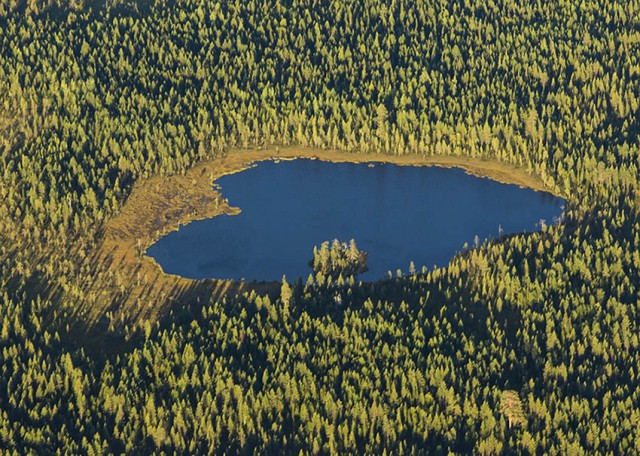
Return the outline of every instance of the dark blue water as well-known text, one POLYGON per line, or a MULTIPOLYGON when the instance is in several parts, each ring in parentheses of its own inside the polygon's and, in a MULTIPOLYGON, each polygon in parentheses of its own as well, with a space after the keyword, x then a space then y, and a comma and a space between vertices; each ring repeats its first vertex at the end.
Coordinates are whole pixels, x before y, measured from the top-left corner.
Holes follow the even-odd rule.
POLYGON ((563 200, 551 195, 468 175, 463 170, 378 164, 329 163, 315 160, 300 159, 278 163, 267 161, 243 172, 223 177, 216 181, 230 205, 239 207, 243 212, 234 216, 225 215, 192 223, 166 236, 149 248, 147 254, 155 258, 166 272, 194 279, 211 278, 226 278, 252 280, 280 280, 284 273, 291 280, 299 276, 305 279, 312 270, 308 265, 314 246, 335 238, 346 241, 354 238, 360 249, 368 252, 369 271, 358 278, 373 281, 399 269, 406 272, 412 260, 418 269, 422 266, 444 266, 465 243, 473 247, 476 234, 480 241, 503 234, 536 230, 542 218, 550 225, 562 212, 563 200))

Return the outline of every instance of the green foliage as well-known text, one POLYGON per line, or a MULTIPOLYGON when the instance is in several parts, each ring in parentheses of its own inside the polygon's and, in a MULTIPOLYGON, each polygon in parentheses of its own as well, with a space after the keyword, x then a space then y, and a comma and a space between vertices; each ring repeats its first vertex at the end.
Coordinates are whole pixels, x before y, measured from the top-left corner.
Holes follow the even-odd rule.
POLYGON ((331 277, 334 280, 357 275, 368 270, 367 265, 367 253, 359 250, 353 238, 348 244, 335 239, 331 244, 327 241, 323 242, 320 247, 314 247, 313 254, 313 258, 309 264, 312 268, 315 276, 323 279, 331 277))
POLYGON ((0 446, 21 453, 197 453, 224 452, 383 453, 441 452, 558 454, 577 453, 633 454, 640 452, 637 424, 640 420, 640 225, 639 214, 640 30, 638 1, 584 0, 555 3, 394 1, 282 2, 181 0, 128 6, 96 5, 92 12, 37 2, 3 1, 0 11, 0 446), (528 169, 569 199, 564 223, 550 223, 539 233, 507 237, 461 253, 447 267, 373 284, 346 283, 340 290, 282 283, 280 296, 250 295, 207 303, 198 317, 158 326, 146 325, 146 336, 129 351, 104 361, 65 341, 67 329, 49 324, 63 307, 75 311, 74 302, 39 297, 56 284, 75 297, 90 268, 91 249, 105 220, 119 210, 137 180, 153 175, 182 173, 197 161, 223 154, 229 147, 255 147, 269 144, 296 145, 398 154, 455 155, 492 159, 528 169), (78 263, 68 255, 71 249, 88 261, 78 263), (346 306, 325 306, 338 297, 346 306))

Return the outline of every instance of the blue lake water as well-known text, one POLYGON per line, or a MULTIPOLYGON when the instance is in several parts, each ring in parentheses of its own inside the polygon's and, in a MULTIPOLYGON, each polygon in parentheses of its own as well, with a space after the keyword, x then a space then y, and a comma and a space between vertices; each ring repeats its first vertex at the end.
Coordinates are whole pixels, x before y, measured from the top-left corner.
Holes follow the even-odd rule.
POLYGON ((464 170, 385 164, 332 163, 307 159, 281 162, 264 161, 247 170, 220 178, 215 182, 231 205, 241 208, 242 213, 232 216, 224 215, 192 223, 164 237, 148 249, 147 254, 156 259, 165 272, 195 279, 211 278, 257 280, 280 280, 284 274, 290 281, 300 276, 305 280, 311 271, 308 262, 312 258, 314 246, 335 238, 346 241, 354 239, 360 249, 368 252, 369 271, 358 277, 364 280, 377 280, 398 269, 407 272, 412 260, 417 268, 443 266, 467 243, 472 247, 476 234, 480 241, 503 234, 537 230, 541 219, 550 224, 562 214, 563 200, 552 195, 469 175, 464 170))

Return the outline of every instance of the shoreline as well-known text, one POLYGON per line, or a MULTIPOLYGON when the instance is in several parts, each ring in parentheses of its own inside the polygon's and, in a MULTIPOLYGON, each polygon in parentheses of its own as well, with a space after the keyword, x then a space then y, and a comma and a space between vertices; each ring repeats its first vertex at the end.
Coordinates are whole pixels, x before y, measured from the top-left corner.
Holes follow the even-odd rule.
POLYGON ((90 294, 98 299, 87 304, 86 324, 96 326, 110 309, 118 320, 139 323, 146 320, 155 322, 173 308, 176 302, 184 302, 180 297, 216 299, 232 293, 239 294, 253 290, 270 290, 274 284, 212 279, 194 280, 166 273, 152 257, 146 255, 147 249, 165 235, 195 221, 211 218, 218 215, 238 213, 242 208, 231 207, 214 182, 223 176, 240 172, 262 161, 275 160, 315 159, 334 163, 385 163, 403 166, 433 166, 464 169, 467 174, 562 196, 545 186, 541 179, 520 168, 494 161, 454 156, 387 155, 378 153, 358 153, 310 148, 274 147, 252 149, 231 149, 220 157, 202 161, 187 171, 184 175, 156 176, 137 182, 118 214, 105 223, 104 235, 98 241, 94 257, 96 273, 86 286, 90 294))
POLYGON ((565 197, 546 185, 538 176, 531 174, 524 169, 508 164, 492 160, 461 156, 413 155, 390 155, 378 153, 366 153, 348 152, 340 150, 294 147, 266 147, 268 148, 245 149, 231 149, 222 159, 232 156, 255 157, 246 161, 245 166, 226 174, 240 172, 253 164, 262 161, 273 160, 315 159, 327 162, 342 163, 370 163, 393 164, 400 166, 433 166, 445 168, 461 168, 468 174, 478 177, 491 179, 497 182, 549 193, 555 196, 565 197))

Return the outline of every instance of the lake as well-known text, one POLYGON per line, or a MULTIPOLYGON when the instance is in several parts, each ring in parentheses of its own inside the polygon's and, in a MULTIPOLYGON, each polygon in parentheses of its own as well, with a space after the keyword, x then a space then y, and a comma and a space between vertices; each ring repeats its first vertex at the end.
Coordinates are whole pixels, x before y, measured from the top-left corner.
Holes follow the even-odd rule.
POLYGON ((165 272, 195 279, 209 278, 264 281, 279 280, 285 274, 290 282, 297 277, 305 279, 312 271, 308 264, 313 255, 313 247, 333 238, 346 241, 354 238, 360 250, 368 252, 369 271, 357 277, 364 280, 377 280, 398 269, 407 272, 412 260, 418 270, 422 267, 445 266, 466 243, 472 247, 477 236, 479 241, 505 234, 537 230, 541 219, 550 225, 562 215, 564 200, 552 195, 469 175, 463 169, 396 165, 378 163, 362 164, 325 162, 308 158, 282 162, 264 161, 244 171, 222 177, 215 182, 231 205, 242 209, 239 215, 224 215, 192 223, 162 238, 146 252, 161 265, 165 272))

